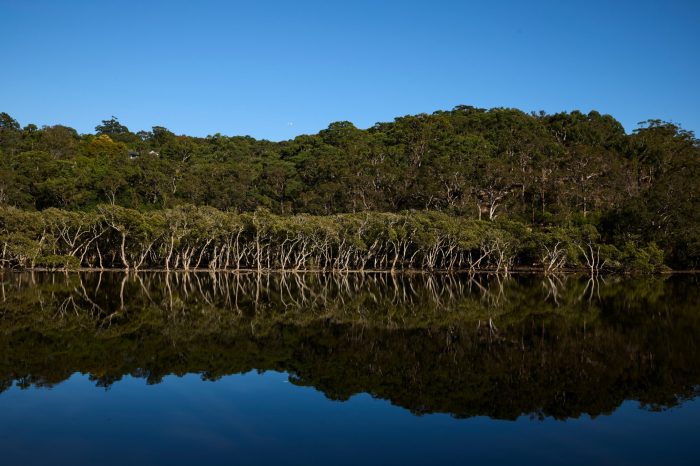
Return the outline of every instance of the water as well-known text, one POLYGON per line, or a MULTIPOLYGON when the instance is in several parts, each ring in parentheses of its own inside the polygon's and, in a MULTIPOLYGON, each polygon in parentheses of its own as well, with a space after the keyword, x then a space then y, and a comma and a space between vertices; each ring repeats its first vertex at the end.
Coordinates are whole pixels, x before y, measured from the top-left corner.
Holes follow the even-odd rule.
POLYGON ((654 278, 513 276, 390 275, 122 274, 3 274, 0 293, 0 443, 3 464, 415 464, 457 463, 524 464, 700 464, 696 438, 700 427, 700 351, 700 295, 697 276, 654 278))

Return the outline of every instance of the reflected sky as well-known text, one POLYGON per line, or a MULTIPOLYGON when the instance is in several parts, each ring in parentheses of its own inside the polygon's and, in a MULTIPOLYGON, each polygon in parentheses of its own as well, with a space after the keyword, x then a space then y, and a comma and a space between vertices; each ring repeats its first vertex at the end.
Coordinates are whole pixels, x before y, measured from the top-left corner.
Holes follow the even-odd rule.
POLYGON ((196 375, 166 377, 159 385, 148 385, 141 379, 128 377, 108 389, 97 389, 87 376, 78 374, 52 389, 9 390, 0 399, 0 444, 6 464, 319 464, 408 464, 488 462, 492 464, 621 464, 693 464, 697 460, 696 437, 700 424, 700 403, 692 401, 660 413, 639 409, 637 402, 624 402, 613 414, 592 419, 587 416, 565 422, 548 419, 541 421, 522 416, 515 421, 496 421, 483 416, 460 420, 443 414, 418 416, 362 393, 345 402, 331 401, 314 389, 289 384, 287 374, 271 371, 228 376, 215 382, 203 381, 196 375))

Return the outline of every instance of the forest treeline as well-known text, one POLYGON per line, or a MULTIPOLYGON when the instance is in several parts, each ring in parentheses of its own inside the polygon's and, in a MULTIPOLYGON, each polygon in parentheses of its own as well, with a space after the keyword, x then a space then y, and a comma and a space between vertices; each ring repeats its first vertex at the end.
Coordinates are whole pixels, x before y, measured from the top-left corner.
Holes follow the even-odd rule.
POLYGON ((453 269, 539 267, 545 270, 572 268, 655 271, 662 267, 695 268, 700 264, 700 209, 698 204, 700 143, 693 133, 671 123, 650 119, 629 135, 615 118, 597 113, 528 114, 515 109, 484 109, 463 106, 447 111, 403 117, 362 130, 347 122, 336 122, 318 133, 280 142, 216 135, 202 138, 178 135, 161 126, 134 133, 113 117, 97 126, 94 134, 80 134, 67 126, 22 126, 7 113, 0 113, 0 236, 4 266, 171 268, 399 269, 404 268, 453 269))

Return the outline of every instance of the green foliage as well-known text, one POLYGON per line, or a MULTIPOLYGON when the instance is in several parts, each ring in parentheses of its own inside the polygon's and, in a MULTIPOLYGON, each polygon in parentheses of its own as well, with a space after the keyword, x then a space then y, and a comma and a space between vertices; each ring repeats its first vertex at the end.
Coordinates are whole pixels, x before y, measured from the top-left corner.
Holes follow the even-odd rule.
POLYGON ((625 268, 635 272, 650 273, 658 272, 665 269, 664 262, 664 252, 653 242, 645 246, 641 246, 636 245, 632 242, 628 242, 622 251, 622 262, 625 268))
MULTIPOLYGON (((518 263, 536 263, 549 253, 540 240, 566 248, 567 264, 578 265, 586 262, 579 248, 592 242, 600 245, 610 268, 650 270, 625 251, 629 242, 639 245, 656 244, 664 253, 664 264, 676 268, 700 267, 700 144, 693 134, 671 123, 651 119, 629 135, 613 117, 593 111, 588 113, 527 114, 515 109, 459 106, 450 111, 400 117, 364 130, 348 122, 334 122, 318 133, 276 143, 247 137, 210 136, 201 138, 177 135, 160 125, 134 134, 113 116, 96 127, 96 135, 81 135, 66 126, 22 126, 7 113, 0 113, 0 205, 38 211, 53 207, 73 211, 95 211, 99 204, 110 204, 143 212, 169 209, 188 204, 241 213, 264 207, 278 215, 333 215, 366 212, 398 213, 402 219, 387 219, 386 241, 402 242, 402 235, 415 235, 427 244, 440 240, 436 230, 475 252, 483 242, 480 234, 519 257, 518 263), (430 212, 440 212, 464 221, 502 222, 497 235, 484 225, 471 224, 462 235, 448 234, 456 225, 430 216, 430 212), (554 231, 561 236, 537 238, 532 232, 554 231)), ((351 240, 358 245, 366 240, 359 234, 351 240)))
POLYGON ((45 256, 40 256, 36 258, 34 265, 39 268, 45 268, 51 270, 74 270, 80 268, 80 261, 78 257, 63 255, 49 255, 45 256))

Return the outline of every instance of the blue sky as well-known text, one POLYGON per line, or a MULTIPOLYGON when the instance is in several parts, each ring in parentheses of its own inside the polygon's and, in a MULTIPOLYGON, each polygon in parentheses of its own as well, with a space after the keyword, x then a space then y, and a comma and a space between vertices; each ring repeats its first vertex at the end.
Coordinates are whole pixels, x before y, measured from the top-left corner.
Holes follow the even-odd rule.
POLYGON ((402 115, 448 109, 460 104, 488 107, 514 107, 529 111, 596 110, 616 116, 630 132, 643 119, 658 118, 679 123, 685 128, 700 133, 700 0, 583 1, 310 1, 56 1, 0 0, 1 63, 0 74, 0 107, 24 124, 65 124, 90 133, 99 121, 114 115, 134 131, 160 124, 178 133, 202 136, 219 132, 278 140, 318 131, 333 121, 348 120, 363 128, 402 115))

